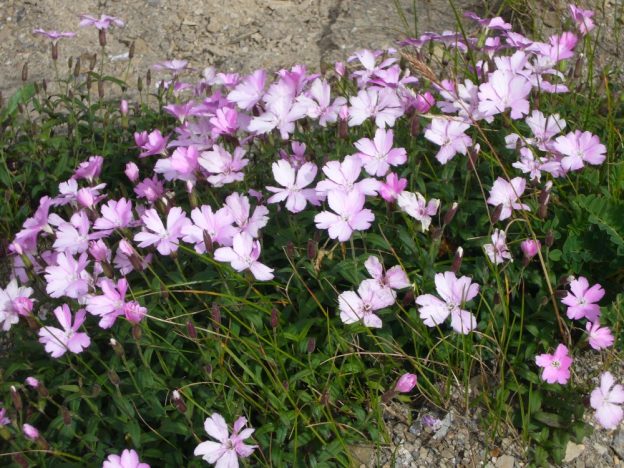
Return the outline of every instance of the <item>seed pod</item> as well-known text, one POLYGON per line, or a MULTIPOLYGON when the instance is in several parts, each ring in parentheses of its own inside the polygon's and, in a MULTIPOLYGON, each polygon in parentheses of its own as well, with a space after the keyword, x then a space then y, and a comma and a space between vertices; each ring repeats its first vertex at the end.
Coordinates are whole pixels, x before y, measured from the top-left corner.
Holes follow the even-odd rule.
POLYGON ((120 357, 124 355, 124 351, 123 347, 118 341, 113 338, 111 338, 109 342, 114 351, 116 355, 120 357))
POLYGON ((28 80, 28 62, 25 62, 22 68, 21 73, 21 80, 24 82, 28 80))
POLYGON ((143 82, 141 77, 139 76, 137 79, 137 90, 140 92, 142 92, 143 88, 143 82))
POLYGON ((272 329, 276 329, 278 327, 279 323, 279 311, 275 308, 274 307, 271 311, 270 321, 270 325, 272 329))
POLYGON ((48 80, 44 79, 42 81, 42 87, 45 93, 46 91, 47 93, 47 81, 48 80))
POLYGON ((97 383, 93 385, 91 389, 91 396, 95 398, 96 397, 101 393, 101 386, 97 383))
POLYGON ((431 232, 431 236, 433 240, 437 240, 441 239, 443 230, 439 227, 435 226, 436 227, 432 227, 430 231, 431 232))
POLYGON ((410 120, 410 133, 412 137, 416 137, 421 134, 420 133, 421 129, 420 121, 420 117, 415 111, 410 120))
POLYGON ((105 47, 106 45, 106 30, 102 29, 100 29, 99 32, 99 43, 101 47, 105 47))
POLYGON ((549 230, 545 238, 545 244, 547 247, 551 247, 553 245, 554 241, 554 234, 552 230, 549 230))
POLYGON ((309 260, 313 260, 316 258, 317 252, 317 244, 314 240, 310 239, 309 239, 307 243, 307 257, 309 260))
POLYGON ((217 303, 213 303, 211 307, 211 315, 213 322, 213 326, 217 331, 221 323, 221 319, 220 308, 218 304, 217 303))
POLYGON ((104 83, 102 80, 98 80, 98 95, 100 99, 104 97, 104 83))
POLYGON ((132 41, 131 45, 130 43, 128 55, 129 60, 133 59, 133 58, 135 54, 135 41, 132 41))
POLYGON ((288 391, 289 387, 289 382, 287 380, 283 380, 282 384, 284 389, 287 391, 288 391))
POLYGON ((349 134, 348 129, 348 124, 347 120, 341 119, 339 120, 338 133, 338 137, 342 139, 347 139, 349 134))
POLYGON ((97 63, 97 55, 98 54, 94 53, 89 57, 89 70, 92 71, 93 71, 97 63))
POLYGON ((68 70, 72 70, 73 64, 73 58, 74 57, 70 56, 67 61, 67 66, 68 70))
POLYGON ((3 107, 4 101, 3 95, 1 91, 0 92, 0 110, 3 107))
POLYGON ((134 324, 132 328, 132 335, 135 341, 140 341, 140 340, 142 336, 142 331, 141 327, 137 324, 134 324))
POLYGON ((493 224, 497 222, 500 218, 502 212, 503 206, 504 205, 500 204, 496 206, 492 214, 492 222, 493 224))
POLYGON ((151 70, 148 69, 147 73, 146 74, 146 84, 148 88, 151 86, 151 70))
POLYGON ((109 380, 110 380, 113 385, 118 386, 120 382, 120 380, 119 376, 114 369, 110 369, 110 370, 108 373, 109 380))
POLYGON ((71 424, 72 419, 71 416, 69 409, 64 406, 61 409, 63 422, 66 426, 71 424))
POLYGON ((306 347, 308 355, 314 352, 316 347, 316 340, 314 337, 310 337, 307 342, 307 347, 306 347))
POLYGON ((327 405, 329 402, 329 395, 327 390, 324 390, 319 399, 320 403, 324 405, 327 405))
POLYGON ((51 46, 51 56, 53 61, 57 61, 58 59, 58 43, 52 43, 51 46))
POLYGON ((73 71, 73 75, 74 77, 78 77, 80 73, 81 61, 80 57, 78 57, 75 64, 73 71))
POLYGON ((195 327, 193 323, 189 320, 186 325, 188 336, 192 339, 196 339, 197 337, 197 332, 195 327))
POLYGON ((402 303, 403 307, 409 307, 413 305, 415 300, 414 293, 411 289, 409 292, 408 290, 403 298, 402 303))
POLYGON ((295 248, 295 247, 292 241, 289 241, 286 245, 285 247, 285 251, 288 258, 292 260, 293 259, 295 258, 295 253, 296 255, 295 248))
POLYGON ((35 81, 33 84, 34 84, 35 93, 38 94, 40 93, 40 87, 39 83, 35 81))

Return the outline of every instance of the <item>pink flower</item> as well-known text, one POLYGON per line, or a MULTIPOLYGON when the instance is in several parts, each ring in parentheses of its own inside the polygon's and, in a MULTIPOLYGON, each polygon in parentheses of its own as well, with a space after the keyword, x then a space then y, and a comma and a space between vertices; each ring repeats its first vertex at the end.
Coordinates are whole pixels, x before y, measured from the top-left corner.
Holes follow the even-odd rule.
POLYGON ((397 202, 401 210, 421 222, 422 231, 424 232, 428 230, 431 223, 431 217, 437 213, 440 202, 438 199, 431 199, 428 203, 423 195, 417 192, 402 191, 398 196, 397 202))
POLYGON ((120 455, 111 454, 103 463, 102 468, 150 468, 149 464, 140 462, 139 456, 136 451, 129 449, 124 449, 120 455))
POLYGON ((568 355, 568 348, 563 344, 559 344, 554 354, 543 354, 536 356, 535 361, 538 366, 543 368, 541 378, 548 383, 553 384, 553 383, 566 384, 570 377, 570 372, 569 368, 574 360, 568 355))
POLYGON ((386 175, 391 166, 403 165, 407 160, 407 155, 404 148, 392 148, 393 144, 393 130, 376 129, 374 140, 366 138, 361 139, 354 143, 359 152, 354 155, 360 158, 364 165, 365 170, 372 176, 380 177, 386 175))
POLYGON ((512 119, 519 119, 529 113, 529 103, 528 98, 532 87, 530 82, 523 76, 519 75, 507 70, 498 70, 491 74, 488 81, 480 85, 478 94, 479 100, 479 111, 484 113, 490 118, 495 115, 503 112, 507 109, 511 110, 510 115, 512 119))
POLYGON ((87 179, 90 183, 94 179, 98 178, 101 172, 104 159, 102 156, 94 155, 89 158, 88 160, 81 163, 74 173, 73 178, 76 179, 87 179))
POLYGON ((54 43, 58 42, 58 40, 65 38, 72 38, 76 36, 76 33, 72 32, 46 31, 40 28, 36 28, 38 29, 33 30, 33 35, 37 35, 45 37, 49 39, 54 43))
POLYGON ((405 373, 399 378, 395 386, 395 391, 402 393, 409 393, 416 385, 417 381, 417 377, 415 374, 405 373))
POLYGON ((305 208, 308 201, 313 204, 317 205, 319 204, 315 189, 310 188, 306 189, 314 180, 318 170, 316 165, 312 162, 308 162, 302 165, 296 172, 287 160, 280 160, 272 164, 272 171, 275 179, 282 187, 267 186, 267 190, 274 193, 267 201, 269 203, 277 203, 286 200, 286 207, 290 212, 295 213, 301 212, 305 208))
POLYGON ((101 212, 102 216, 95 221, 93 227, 97 230, 108 230, 121 229, 130 225, 134 220, 132 210, 132 201, 122 198, 117 201, 111 200, 106 204, 101 207, 101 212))
POLYGON ((237 457, 247 458, 251 455, 257 446, 245 444, 243 441, 251 436, 255 429, 251 428, 243 429, 247 423, 246 418, 241 416, 234 423, 232 435, 230 436, 228 430, 227 425, 223 417, 217 413, 213 413, 210 417, 205 420, 204 427, 208 435, 219 442, 206 441, 199 444, 194 451, 194 456, 200 456, 209 463, 216 464, 220 468, 236 468, 239 466, 237 457))
POLYGON ((260 255, 261 250, 260 243, 247 233, 244 232, 234 235, 232 247, 222 247, 215 250, 214 255, 215 260, 222 262, 229 262, 234 269, 239 272, 249 269, 256 279, 262 281, 267 281, 273 279, 273 269, 257 261, 260 255))
POLYGON ((575 22, 579 31, 584 35, 588 33, 593 30, 595 26, 592 17, 594 16, 594 12, 592 10, 588 10, 582 9, 572 4, 569 5, 571 17, 575 22))
POLYGON ((347 241, 351 236, 354 231, 369 229, 375 217, 372 211, 368 209, 364 209, 365 198, 363 194, 356 190, 347 193, 332 190, 328 194, 328 201, 329 207, 335 212, 325 211, 319 213, 315 216, 314 220, 318 229, 328 229, 328 233, 330 238, 343 242, 347 241))
POLYGON ((213 175, 206 179, 215 187, 222 187, 223 185, 237 181, 241 181, 245 178, 242 170, 250 161, 244 158, 245 150, 240 147, 236 147, 232 155, 223 147, 215 144, 211 151, 203 152, 198 161, 200 166, 213 175))
POLYGON ((331 191, 338 191, 347 192, 356 191, 366 195, 376 195, 380 186, 380 182, 372 178, 366 178, 356 183, 361 173, 362 163, 359 157, 352 155, 344 158, 343 162, 337 161, 328 161, 322 169, 327 178, 321 181, 316 185, 316 191, 322 196, 331 191))
POLYGON ((125 170, 124 172, 130 181, 134 183, 138 180, 139 176, 139 170, 138 166, 134 163, 130 162, 126 164, 125 170))
POLYGON ((83 14, 79 16, 81 21, 80 20, 79 26, 82 27, 88 26, 92 26, 99 30, 108 30, 111 26, 122 27, 124 26, 124 21, 116 17, 111 16, 107 15, 102 15, 99 19, 89 15, 83 14))
POLYGON ((259 237, 259 230, 263 228, 268 223, 269 217, 267 216, 269 211, 266 207, 261 205, 256 207, 250 217, 250 203, 247 197, 235 192, 229 195, 225 200, 225 206, 230 212, 234 219, 234 223, 240 233, 246 232, 254 238, 259 237))
POLYGON ((175 76, 179 75, 182 72, 188 69, 188 61, 184 60, 172 59, 174 60, 165 61, 155 64, 151 67, 155 70, 163 71, 167 71, 171 73, 175 76))
POLYGON ((372 280, 364 280, 367 281, 371 281, 376 284, 379 289, 388 290, 394 298, 397 294, 392 290, 397 290, 406 288, 410 286, 410 283, 406 273, 400 265, 397 265, 391 268, 384 273, 382 264, 376 256, 369 256, 364 265, 372 280))
POLYGON ((458 333, 467 334, 476 328, 477 324, 475 316, 469 311, 462 309, 465 303, 476 297, 479 291, 479 285, 471 282, 471 278, 464 276, 457 278, 455 273, 449 272, 435 274, 436 289, 441 299, 430 294, 419 295, 416 299, 416 303, 419 307, 420 316, 427 327, 434 327, 444 322, 450 314, 452 328, 458 333))
POLYGON ((56 258, 56 265, 48 266, 45 270, 45 278, 47 283, 46 292, 53 298, 58 298, 64 296, 76 299, 83 297, 88 291, 91 280, 91 277, 85 269, 89 262, 86 251, 76 259, 71 254, 59 253, 56 258))
POLYGON ((530 207, 525 204, 519 203, 520 197, 524 192, 526 184, 526 180, 520 177, 516 177, 509 182, 499 176, 494 183, 489 196, 487 203, 494 206, 502 205, 502 209, 498 220, 504 220, 510 217, 513 210, 523 210, 530 211, 530 207))
POLYGON ((3 426, 10 424, 11 420, 7 417, 6 416, 6 409, 4 408, 0 408, 0 427, 3 426))
POLYGON ((491 236, 492 244, 487 244, 483 246, 491 262, 497 265, 505 262, 505 260, 512 260, 512 256, 506 244, 506 232, 496 228, 491 236))
POLYGON ((294 105, 310 118, 318 121, 320 126, 326 127, 328 123, 333 123, 337 121, 340 108, 346 104, 347 100, 343 97, 337 97, 332 104, 330 86, 328 82, 317 78, 310 87, 309 96, 304 95, 300 95, 294 105))
POLYGON ((173 153, 170 158, 161 159, 157 161, 153 171, 162 175, 166 180, 180 180, 192 183, 196 182, 195 171, 199 169, 198 161, 199 153, 196 147, 192 145, 188 147, 178 147, 173 153))
POLYGON ((357 95, 350 98, 349 119, 348 126, 359 126, 367 119, 372 117, 375 121, 375 125, 380 128, 393 127, 396 119, 403 115, 403 110, 395 90, 388 88, 371 88, 364 90, 360 90, 357 95))
POLYGON ((40 434, 38 430, 33 426, 29 424, 25 423, 22 427, 23 432, 25 436, 29 439, 33 441, 35 441, 39 438, 40 434))
POLYGON ((33 217, 29 218, 24 222, 21 230, 15 235, 15 241, 25 250, 32 250, 36 247, 37 237, 42 230, 52 234, 52 230, 49 225, 48 220, 49 210, 52 205, 52 198, 45 196, 40 199, 39 205, 33 217))
POLYGON ((167 216, 167 226, 164 225, 155 209, 149 209, 140 217, 148 231, 138 232, 134 237, 134 241, 139 242, 138 246, 143 248, 151 245, 155 245, 158 252, 162 255, 167 255, 178 250, 178 242, 182 235, 182 231, 184 227, 190 224, 190 221, 180 207, 172 207, 167 216))
POLYGON ((248 126, 248 131, 260 134, 268 133, 275 129, 279 129, 281 138, 285 140, 289 138, 289 135, 293 133, 295 129, 295 122, 306 115, 305 109, 295 106, 290 94, 290 90, 286 89, 283 95, 276 94, 274 95, 268 94, 264 96, 267 103, 267 111, 261 115, 252 119, 248 126))
POLYGON ((584 167, 584 163, 595 165, 600 165, 606 160, 606 147, 602 144, 597 136, 587 132, 582 132, 577 130, 564 136, 559 136, 553 144, 553 148, 562 155, 561 165, 565 171, 571 171, 578 170, 584 167))
POLYGON ((471 138, 463 133, 470 128, 469 124, 452 120, 440 118, 433 118, 430 125, 426 130, 424 135, 426 139, 440 146, 438 153, 436 154, 436 158, 441 164, 445 164, 453 158, 458 153, 465 155, 468 149, 473 143, 471 138))
POLYGON ((398 175, 394 173, 389 173, 386 177, 386 181, 380 185, 379 192, 382 198, 388 202, 394 202, 397 198, 400 193, 404 190, 407 185, 407 179, 403 178, 399 179, 398 175))
POLYGON ((541 242, 530 239, 525 239, 527 240, 522 241, 520 246, 526 260, 530 260, 536 255, 541 248, 541 242))
POLYGON ((124 315, 125 298, 128 288, 128 281, 124 278, 118 280, 116 285, 112 280, 106 278, 101 281, 100 285, 103 295, 91 295, 87 297, 86 309, 89 313, 100 317, 99 326, 104 329, 111 328, 119 315, 124 315))
POLYGON ((365 281, 360 284, 357 293, 353 291, 349 291, 341 293, 338 298, 341 321, 346 324, 350 324, 362 321, 364 326, 372 328, 381 328, 382 324, 381 319, 373 312, 388 307, 394 303, 394 298, 390 295, 386 294, 374 285, 365 281))
POLYGON ((588 321, 586 325, 586 329, 588 334, 588 341, 590 345, 593 349, 598 350, 604 349, 613 345, 614 341, 614 337, 611 332, 610 328, 606 327, 601 327, 599 321, 595 320, 593 323, 588 321))
POLYGON ((263 68, 255 71, 250 75, 246 77, 228 94, 227 99, 232 102, 236 103, 241 109, 248 111, 252 109, 254 105, 260 101, 264 94, 264 90, 266 78, 266 72, 263 68))
POLYGON ((624 387, 619 384, 615 384, 615 377, 609 372, 604 372, 601 376, 600 386, 592 391, 590 398, 590 404, 596 411, 595 416, 600 425, 607 429, 616 429, 624 417, 624 412, 622 406, 624 403, 624 387))
POLYGON ((123 309, 124 315, 129 322, 136 325, 136 324, 140 323, 147 313, 147 309, 135 301, 132 301, 125 303, 123 309))
POLYGON ((153 155, 162 154, 166 154, 166 148, 169 137, 163 137, 160 130, 155 130, 150 133, 145 132, 139 133, 135 133, 134 136, 137 146, 143 150, 138 157, 142 158, 153 155))
POLYGON ((0 288, 0 323, 2 326, 2 330, 7 331, 15 324, 19 322, 19 315, 24 315, 28 310, 32 311, 32 301, 30 297, 33 293, 33 288, 18 285, 17 279, 13 278, 4 289, 0 288))
MULTIPOLYGON (((89 242, 93 237, 89 232, 91 225, 87 215, 83 210, 73 214, 68 224, 58 216, 59 223, 56 234, 56 239, 52 247, 58 251, 73 254, 85 252, 88 248, 89 242)), ((50 221, 51 223, 55 215, 51 215, 50 221)))
POLYGON ((25 381, 26 385, 30 386, 32 388, 36 389, 38 388, 40 384, 39 380, 34 377, 30 376, 25 379, 25 381))
POLYGON ((39 331, 39 342, 45 345, 45 350, 54 358, 61 357, 68 350, 73 353, 79 354, 90 345, 91 341, 87 334, 78 332, 78 330, 85 320, 87 312, 83 309, 78 310, 72 323, 72 315, 68 305, 64 304, 55 309, 54 313, 62 329, 46 326, 42 327, 39 331))
POLYGON ((233 238, 237 231, 233 225, 234 218, 230 211, 225 207, 220 209, 213 213, 212 208, 208 205, 203 205, 192 210, 191 217, 193 224, 189 224, 182 229, 183 241, 195 244, 195 250, 199 253, 205 253, 207 247, 204 242, 206 233, 209 237, 210 241, 221 246, 231 246, 233 238))
POLYGON ((567 315, 569 319, 580 319, 585 318, 592 322, 596 321, 600 315, 600 307, 597 303, 604 297, 605 291, 600 284, 595 284, 590 288, 587 278, 581 276, 577 279, 573 279, 569 284, 571 291, 562 299, 562 303, 568 306, 567 315))
POLYGON ((210 124, 213 125, 212 134, 213 138, 216 138, 221 135, 235 135, 238 129, 243 123, 246 120, 242 114, 239 122, 239 113, 233 108, 225 106, 217 109, 215 116, 209 119, 210 124))
POLYGON ((159 180, 157 175, 155 174, 151 179, 147 178, 135 186, 134 191, 139 198, 145 198, 148 202, 153 203, 157 200, 164 195, 164 187, 163 182, 159 180))

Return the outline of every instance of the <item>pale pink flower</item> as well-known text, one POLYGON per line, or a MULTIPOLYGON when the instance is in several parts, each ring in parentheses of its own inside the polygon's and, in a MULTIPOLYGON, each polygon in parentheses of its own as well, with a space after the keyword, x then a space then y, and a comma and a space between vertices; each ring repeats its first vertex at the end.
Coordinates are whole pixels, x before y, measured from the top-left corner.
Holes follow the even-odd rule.
POLYGON ((139 198, 145 198, 148 202, 153 203, 157 200, 164 195, 164 186, 162 181, 158 179, 158 177, 155 173, 152 178, 147 178, 145 179, 135 186, 134 191, 139 198))
POLYGON ((376 328, 381 328, 382 324, 381 319, 373 312, 388 307, 394 303, 394 298, 390 295, 386 294, 373 284, 365 282, 361 282, 357 293, 353 291, 349 291, 341 293, 338 298, 341 321, 346 324, 351 324, 360 321, 367 327, 376 328))
POLYGON ((491 74, 488 81, 480 85, 478 94, 479 98, 479 111, 484 113, 490 118, 495 115, 502 113, 507 109, 511 110, 510 115, 512 119, 519 119, 528 114, 530 108, 528 98, 532 88, 531 84, 525 77, 507 70, 498 70, 491 74))
POLYGON ((138 324, 144 318, 147 313, 147 309, 135 301, 130 301, 125 303, 123 310, 125 316, 128 321, 133 324, 138 324))
POLYGON ((433 118, 430 125, 426 130, 424 135, 426 139, 440 146, 439 150, 435 157, 440 163, 445 164, 453 158, 458 153, 465 155, 468 149, 473 143, 471 137, 463 133, 470 128, 470 124, 453 120, 438 118, 433 118))
POLYGON ((215 250, 214 255, 215 260, 222 262, 228 262, 238 272, 249 269, 256 279, 262 281, 267 281, 273 279, 273 269, 257 261, 261 252, 260 241, 254 240, 252 236, 245 232, 235 234, 233 240, 232 247, 221 247, 215 250))
POLYGON ((134 237, 134 241, 139 242, 138 246, 143 248, 151 245, 155 245, 158 252, 162 255, 167 255, 177 251, 179 240, 182 236, 182 229, 191 223, 180 207, 172 207, 167 215, 166 228, 155 209, 149 209, 142 215, 141 219, 148 231, 138 232, 134 237))
POLYGON ((373 140, 365 138, 359 140, 354 143, 359 152, 354 155, 359 157, 363 163, 366 171, 372 176, 380 177, 386 175, 391 166, 396 166, 404 164, 407 160, 407 155, 404 148, 393 148, 393 130, 377 129, 373 140))
POLYGON ((174 180, 180 180, 192 183, 196 181, 195 173, 199 168, 198 162, 199 152, 197 148, 192 145, 188 147, 177 147, 170 158, 159 159, 156 163, 154 169, 154 173, 162 174, 165 179, 169 181, 174 180))
POLYGON ((250 213, 251 209, 250 203, 248 197, 239 194, 235 192, 229 195, 225 200, 225 206, 230 212, 234 219, 234 223, 238 232, 245 232, 249 234, 254 238, 258 238, 260 229, 267 225, 269 219, 268 215, 269 211, 265 206, 260 205, 255 208, 253 214, 250 213))
POLYGON ((39 438, 40 434, 37 428, 27 423, 24 423, 22 427, 23 432, 25 436, 29 439, 33 441, 35 441, 39 438))
POLYGON ((600 307, 597 303, 604 297, 605 291, 600 284, 596 284, 590 287, 587 278, 581 276, 577 279, 573 279, 569 284, 570 290, 567 295, 563 298, 561 302, 568 306, 567 313, 568 319, 580 319, 585 318, 592 322, 596 321, 600 315, 600 307))
POLYGON ((368 209, 364 209, 365 195, 356 190, 351 191, 347 193, 340 191, 335 191, 331 190, 328 194, 327 198, 329 206, 334 212, 324 211, 316 215, 314 219, 317 229, 328 229, 329 237, 345 243, 351 236, 354 231, 368 230, 375 218, 372 211, 368 209))
POLYGON ((99 30, 108 30, 111 26, 122 27, 124 26, 124 21, 116 17, 111 16, 107 15, 101 15, 99 19, 89 15, 83 14, 79 16, 81 21, 80 20, 79 26, 82 27, 88 26, 92 26, 99 30))
POLYGON ((83 308, 77 311, 72 324, 72 315, 69 307, 66 303, 54 309, 54 313, 62 329, 54 327, 44 326, 39 330, 39 342, 45 345, 45 350, 54 358, 59 358, 68 350, 73 353, 79 354, 90 345, 91 341, 87 334, 77 331, 86 319, 86 312, 83 308))
POLYGON ((549 151, 552 145, 551 141, 553 137, 565 129, 567 124, 565 120, 560 117, 559 114, 553 114, 546 117, 540 110, 534 110, 525 120, 535 138, 526 138, 525 141, 530 144, 537 146, 541 151, 549 151))
POLYGON ((130 162, 126 164, 125 170, 124 172, 130 181, 134 183, 138 180, 139 176, 139 169, 137 165, 133 162, 130 162))
POLYGON ((40 386, 40 384, 39 380, 34 377, 30 376, 25 379, 26 386, 27 385, 31 387, 31 388, 36 389, 40 386))
POLYGON ((125 278, 119 279, 116 284, 110 279, 105 278, 99 283, 103 294, 99 295, 88 295, 86 303, 86 310, 91 314, 100 317, 99 326, 104 329, 111 328, 118 316, 124 315, 125 298, 128 288, 128 283, 125 278))
POLYGON ((380 185, 379 192, 382 198, 388 202, 394 202, 397 198, 400 193, 404 190, 407 185, 407 179, 403 178, 399 178, 397 174, 390 172, 386 177, 385 182, 380 185))
POLYGON ((600 386, 592 391, 590 398, 590 404, 596 411, 595 416, 600 425, 607 429, 616 429, 624 417, 624 411, 622 406, 624 403, 624 388, 621 384, 616 384, 614 376, 609 372, 605 372, 601 375, 600 386))
POLYGON ((186 60, 172 59, 174 60, 163 61, 155 64, 151 67, 155 70, 163 71, 167 71, 171 73, 175 76, 188 69, 188 61, 186 60))
POLYGON ((496 228, 491 236, 492 244, 488 244, 484 245, 484 249, 491 262, 497 265, 505 262, 505 260, 512 260, 512 256, 506 243, 506 235, 505 231, 496 228))
POLYGON ((109 455, 107 459, 103 463, 102 468, 150 468, 149 464, 140 462, 139 456, 136 451, 129 449, 124 449, 120 455, 113 454, 109 455))
POLYGON ((241 109, 248 111, 252 109, 256 103, 258 103, 263 96, 266 78, 266 72, 263 68, 255 71, 250 75, 246 77, 228 94, 227 99, 232 102, 236 103, 241 109))
POLYGON ((118 200, 111 200, 106 204, 101 207, 101 212, 102 216, 95 221, 93 227, 97 230, 108 230, 121 229, 129 226, 134 220, 132 209, 132 201, 122 198, 118 200))
POLYGON ((248 131, 260 134, 268 133, 275 129, 279 130, 281 138, 285 140, 289 138, 289 135, 293 133, 295 129, 295 122, 306 115, 305 109, 294 105, 293 97, 286 95, 270 99, 267 103, 267 111, 260 116, 252 118, 248 126, 248 131))
POLYGON ((583 132, 577 130, 564 136, 559 136, 553 144, 553 148, 562 155, 561 165, 565 171, 571 171, 578 170, 584 167, 584 163, 595 165, 600 165, 606 160, 606 147, 602 144, 597 136, 587 131, 583 132))
POLYGON ((333 123, 337 121, 340 108, 346 104, 347 100, 343 97, 337 97, 332 104, 330 85, 326 80, 316 79, 312 84, 309 91, 309 95, 299 95, 294 106, 301 109, 310 119, 318 120, 320 126, 326 127, 328 123, 333 123))
POLYGON ((348 57, 348 62, 353 62, 357 60, 363 67, 363 69, 356 70, 351 75, 357 79, 358 86, 362 87, 369 82, 370 77, 382 70, 390 66, 397 61, 397 58, 393 57, 384 58, 380 64, 376 63, 378 58, 383 56, 386 52, 381 50, 375 51, 364 49, 365 50, 356 51, 352 56, 348 57))
POLYGON ((405 373, 399 378, 395 386, 395 391, 402 393, 408 393, 416 386, 417 382, 417 375, 409 373, 405 373))
POLYGON ((428 203, 423 195, 417 192, 415 193, 403 190, 397 197, 397 202, 402 211, 403 211, 414 218, 421 223, 421 227, 423 232, 427 231, 431 223, 431 217, 437 213, 440 203, 439 199, 431 199, 428 203))
POLYGON ((523 210, 530 211, 530 206, 520 203, 520 197, 524 192, 526 185, 526 179, 518 177, 508 181, 499 176, 494 183, 489 196, 487 203, 494 206, 502 205, 502 209, 498 220, 504 220, 510 217, 513 210, 523 210))
POLYGON ((349 119, 348 126, 356 126, 360 125, 369 118, 374 119, 376 126, 382 128, 393 127, 396 119, 403 115, 403 109, 395 90, 388 88, 371 88, 364 90, 360 90, 357 95, 350 98, 349 119))
POLYGON ((33 30, 33 35, 37 35, 48 38, 54 43, 58 42, 58 40, 65 38, 72 38, 76 36, 76 33, 72 32, 46 31, 40 28, 38 28, 33 30))
POLYGON ((28 304, 25 300, 30 301, 31 306, 30 308, 32 311, 32 301, 30 298, 33 293, 33 289, 25 286, 18 286, 17 278, 13 278, 4 289, 0 288, 0 322, 3 331, 7 331, 15 324, 19 322, 19 316, 24 314, 21 312, 26 312, 28 308, 28 304))
POLYGON ((596 350, 600 350, 612 346, 614 342, 614 338, 609 327, 601 327, 599 322, 600 321, 596 320, 593 322, 588 321, 586 324, 586 330, 588 334, 588 341, 591 347, 596 350))
POLYGON ((58 251, 73 254, 85 252, 89 246, 89 241, 94 237, 89 232, 91 225, 87 215, 83 210, 73 214, 69 223, 63 221, 57 226, 56 238, 52 248, 58 251))
POLYGON ((210 417, 205 420, 204 426, 205 430, 209 436, 217 440, 217 442, 211 441, 206 441, 199 444, 194 451, 194 456, 200 456, 209 463, 214 464, 219 468, 239 468, 238 457, 245 458, 251 455, 257 446, 245 444, 244 440, 250 437, 256 429, 251 428, 243 429, 247 424, 246 418, 241 416, 234 422, 232 434, 229 435, 227 424, 222 416, 217 413, 213 413, 210 417))
POLYGON ((536 356, 535 361, 538 366, 543 368, 541 378, 548 383, 553 384, 553 383, 566 384, 570 377, 570 367, 573 361, 569 354, 568 348, 563 344, 559 344, 554 354, 543 354, 536 356))
POLYGON ((21 230, 15 235, 15 241, 25 250, 34 250, 36 246, 37 238, 40 232, 44 231, 48 233, 52 233, 52 229, 48 222, 49 211, 53 201, 50 197, 45 196, 40 199, 39 206, 33 216, 24 222, 21 230))
POLYGON ((244 114, 239 114, 235 109, 228 106, 225 106, 217 109, 215 116, 210 118, 209 121, 213 126, 211 133, 213 138, 215 139, 221 135, 235 135, 239 127, 245 127, 248 120, 244 114))
POLYGON ((595 25, 592 19, 594 12, 590 10, 581 9, 575 5, 571 4, 569 6, 571 18, 574 20, 578 29, 583 35, 587 34, 594 29, 595 25))
POLYGON ((457 333, 468 334, 478 326, 475 316, 470 312, 464 309, 465 303, 476 297, 479 291, 479 285, 472 282, 470 277, 464 276, 457 278, 454 272, 437 273, 434 278, 437 292, 442 299, 430 294, 419 295, 416 299, 416 303, 419 307, 420 316, 426 326, 434 327, 444 322, 450 314, 452 327, 457 333))
POLYGON ((267 190, 274 193, 267 201, 269 203, 277 203, 286 200, 286 208, 293 213, 297 213, 305 209, 307 202, 317 205, 319 204, 315 189, 311 188, 305 188, 313 182, 318 170, 316 165, 312 162, 308 162, 302 165, 296 172, 287 160, 280 160, 272 164, 272 170, 275 180, 283 187, 266 186, 267 190))
POLYGON ((234 235, 239 231, 233 226, 234 221, 234 217, 228 208, 224 207, 213 213, 212 208, 208 205, 203 205, 192 210, 191 217, 193 224, 188 224, 182 229, 183 241, 195 244, 195 250, 199 253, 205 253, 207 247, 204 242, 206 233, 208 235, 211 242, 223 246, 231 246, 234 235))
POLYGON ((362 166, 362 162, 359 157, 352 155, 344 158, 343 162, 337 161, 328 161, 322 169, 327 178, 321 181, 316 185, 316 190, 321 197, 331 191, 339 191, 347 193, 354 191, 367 195, 376 195, 381 184, 378 180, 371 178, 366 178, 356 183, 361 173, 362 166))
POLYGON ((226 149, 219 145, 215 144, 211 151, 202 152, 198 161, 200 166, 211 174, 207 179, 214 187, 221 187, 226 184, 244 180, 244 175, 242 169, 249 163, 248 159, 244 158, 245 150, 240 147, 236 147, 233 154, 229 153, 226 149))
POLYGON ((102 156, 95 155, 90 157, 87 161, 82 162, 76 170, 72 178, 79 180, 80 179, 85 179, 91 182, 95 179, 98 178, 101 172, 104 159, 102 156))
POLYGON ((82 298, 88 291, 91 281, 91 277, 85 269, 89 262, 86 251, 76 259, 71 254, 59 253, 56 257, 56 265, 51 265, 45 268, 46 292, 53 298, 58 298, 64 296, 76 299, 82 298))
POLYGON ((372 278, 364 280, 362 284, 367 282, 372 289, 377 289, 380 295, 389 295, 393 302, 396 298, 396 294, 395 290, 403 289, 410 286, 410 283, 407 275, 400 265, 397 265, 384 272, 382 264, 376 256, 370 256, 364 264, 367 271, 372 278))
POLYGON ((527 239, 522 241, 520 246, 526 260, 530 260, 536 255, 541 248, 541 243, 537 240, 527 239))

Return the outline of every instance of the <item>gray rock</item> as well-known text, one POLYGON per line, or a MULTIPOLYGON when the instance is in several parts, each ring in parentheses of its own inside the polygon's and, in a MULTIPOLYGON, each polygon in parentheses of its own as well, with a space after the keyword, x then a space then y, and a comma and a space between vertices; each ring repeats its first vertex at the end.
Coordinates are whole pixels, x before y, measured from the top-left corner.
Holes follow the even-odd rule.
POLYGON ((514 468, 516 461, 514 457, 513 456, 505 455, 501 455, 496 461, 496 468, 514 468))
POLYGON ((624 458, 624 429, 620 428, 615 434, 612 442, 611 447, 618 455, 620 458, 624 458))
POLYGON ((576 444, 570 441, 567 445, 565 455, 563 461, 568 463, 574 460, 583 453, 586 447, 582 444, 576 444))

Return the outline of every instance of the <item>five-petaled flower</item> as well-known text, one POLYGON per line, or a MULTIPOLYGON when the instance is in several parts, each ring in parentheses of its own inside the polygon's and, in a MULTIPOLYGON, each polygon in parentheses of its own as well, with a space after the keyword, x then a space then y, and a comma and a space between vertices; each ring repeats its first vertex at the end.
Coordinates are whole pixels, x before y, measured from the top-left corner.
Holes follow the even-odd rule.
POLYGON ((194 451, 194 456, 200 456, 209 463, 216 464, 216 468, 236 468, 239 466, 238 461, 238 457, 246 458, 250 456, 257 447, 256 445, 245 444, 244 440, 250 437, 256 429, 250 428, 243 429, 247 424, 247 419, 241 415, 234 423, 231 436, 224 418, 219 413, 213 413, 210 417, 205 420, 204 426, 206 433, 217 441, 206 441, 199 444, 194 451))
POLYGON ((548 383, 553 384, 553 383, 566 384, 570 377, 570 367, 573 361, 569 354, 568 348, 563 344, 559 344, 553 355, 547 353, 536 356, 535 361, 538 366, 543 368, 541 378, 548 383))

